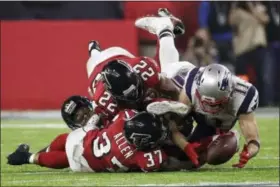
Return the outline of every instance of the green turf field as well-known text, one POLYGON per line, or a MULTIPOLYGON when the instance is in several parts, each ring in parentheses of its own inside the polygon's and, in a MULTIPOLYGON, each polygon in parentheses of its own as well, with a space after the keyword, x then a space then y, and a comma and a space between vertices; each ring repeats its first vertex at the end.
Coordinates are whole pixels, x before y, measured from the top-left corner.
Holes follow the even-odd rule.
POLYGON ((10 152, 14 151, 18 144, 23 143, 27 143, 31 145, 31 151, 35 152, 48 144, 57 134, 70 131, 65 128, 34 128, 17 127, 12 124, 34 124, 55 123, 62 123, 61 121, 51 120, 40 121, 30 120, 21 121, 15 120, 10 121, 6 120, 1 120, 1 125, 5 124, 1 129, 1 186, 78 186, 131 185, 163 185, 167 184, 180 185, 223 183, 274 183, 279 182, 279 119, 258 119, 261 141, 261 150, 257 157, 250 161, 246 167, 242 169, 235 169, 230 166, 239 159, 237 155, 228 163, 217 167, 207 165, 195 172, 179 172, 157 173, 73 173, 67 169, 65 170, 56 170, 48 169, 33 165, 17 166, 10 166, 6 164, 6 157, 10 152))

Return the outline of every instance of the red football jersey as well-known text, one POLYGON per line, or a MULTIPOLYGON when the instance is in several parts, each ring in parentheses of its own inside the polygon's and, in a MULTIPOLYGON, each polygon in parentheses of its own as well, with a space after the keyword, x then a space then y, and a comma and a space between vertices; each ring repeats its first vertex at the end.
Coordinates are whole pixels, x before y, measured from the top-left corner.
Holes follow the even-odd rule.
POLYGON ((84 151, 83 155, 92 169, 97 172, 106 171, 121 171, 138 170, 142 170, 147 172, 152 171, 159 169, 161 165, 167 158, 166 154, 160 149, 156 149, 146 152, 136 150, 134 146, 128 143, 123 133, 124 124, 124 120, 132 117, 136 113, 131 110, 126 110, 118 113, 109 127, 99 130, 92 130, 88 132, 84 139, 84 151))
POLYGON ((144 82, 144 86, 147 90, 147 88, 152 88, 159 84, 160 80, 160 68, 156 62, 152 59, 148 57, 140 57, 130 58, 126 56, 117 56, 108 59, 105 61, 97 65, 90 76, 89 81, 89 89, 92 96, 92 100, 94 100, 100 110, 102 108, 102 112, 107 115, 108 119, 112 119, 119 111, 117 104, 114 101, 110 93, 105 90, 104 83, 100 80, 101 76, 100 73, 105 65, 110 61, 115 59, 122 60, 128 63, 142 78, 144 82))

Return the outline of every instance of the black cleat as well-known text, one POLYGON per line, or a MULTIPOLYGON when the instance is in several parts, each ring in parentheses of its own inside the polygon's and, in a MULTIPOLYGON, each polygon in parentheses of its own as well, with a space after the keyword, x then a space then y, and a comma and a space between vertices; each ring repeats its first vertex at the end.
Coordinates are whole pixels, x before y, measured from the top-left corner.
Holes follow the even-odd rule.
POLYGON ((14 152, 9 155, 8 154, 7 161, 8 159, 7 163, 10 165, 20 165, 27 164, 29 163, 29 159, 32 154, 30 153, 29 152, 29 145, 25 144, 20 144, 16 150, 14 151, 16 152, 14 152))
POLYGON ((173 33, 175 36, 182 35, 185 33, 185 27, 182 21, 181 20, 170 13, 167 8, 159 8, 158 11, 158 15, 161 17, 170 17, 170 18, 173 23, 174 27, 173 33))
POLYGON ((98 41, 93 40, 89 42, 88 47, 89 56, 91 56, 91 51, 94 49, 100 51, 101 51, 100 45, 98 41))

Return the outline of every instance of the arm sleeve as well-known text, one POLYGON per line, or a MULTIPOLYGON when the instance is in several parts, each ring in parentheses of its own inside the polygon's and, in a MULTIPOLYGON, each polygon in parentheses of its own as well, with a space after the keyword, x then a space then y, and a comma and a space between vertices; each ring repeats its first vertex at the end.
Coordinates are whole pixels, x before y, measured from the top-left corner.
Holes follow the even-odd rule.
POLYGON ((256 110, 256 108, 258 108, 259 99, 259 95, 257 89, 252 85, 249 89, 245 97, 240 106, 238 111, 238 115, 243 114, 247 114, 252 112, 256 110))

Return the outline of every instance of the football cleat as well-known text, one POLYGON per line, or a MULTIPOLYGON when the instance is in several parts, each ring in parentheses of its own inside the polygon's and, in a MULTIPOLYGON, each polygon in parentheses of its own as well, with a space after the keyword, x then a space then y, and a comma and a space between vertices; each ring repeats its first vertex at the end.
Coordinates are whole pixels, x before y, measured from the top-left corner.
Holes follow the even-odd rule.
POLYGON ((170 30, 172 32, 174 28, 173 24, 170 18, 168 17, 160 17, 152 16, 148 16, 146 17, 138 18, 135 22, 135 26, 142 29, 146 30, 151 33, 159 35, 162 31, 166 30, 170 30))
POLYGON ((8 162, 6 162, 10 165, 20 165, 27 164, 29 163, 29 159, 31 155, 31 153, 29 153, 29 145, 25 144, 20 144, 16 150, 7 157, 8 162))
POLYGON ((169 17, 171 20, 174 26, 173 33, 175 36, 179 35, 183 35, 185 32, 185 27, 182 21, 181 20, 170 13, 167 8, 159 8, 158 11, 158 15, 162 17, 169 17))
POLYGON ((151 103, 147 106, 147 110, 150 114, 151 113, 158 115, 162 115, 170 112, 173 113, 183 116, 187 114, 189 112, 190 108, 190 107, 182 103, 173 101, 158 101, 156 102, 151 103))
POLYGON ((101 51, 100 45, 98 41, 93 40, 89 42, 88 47, 89 56, 91 56, 91 51, 94 49, 100 51, 101 51))

